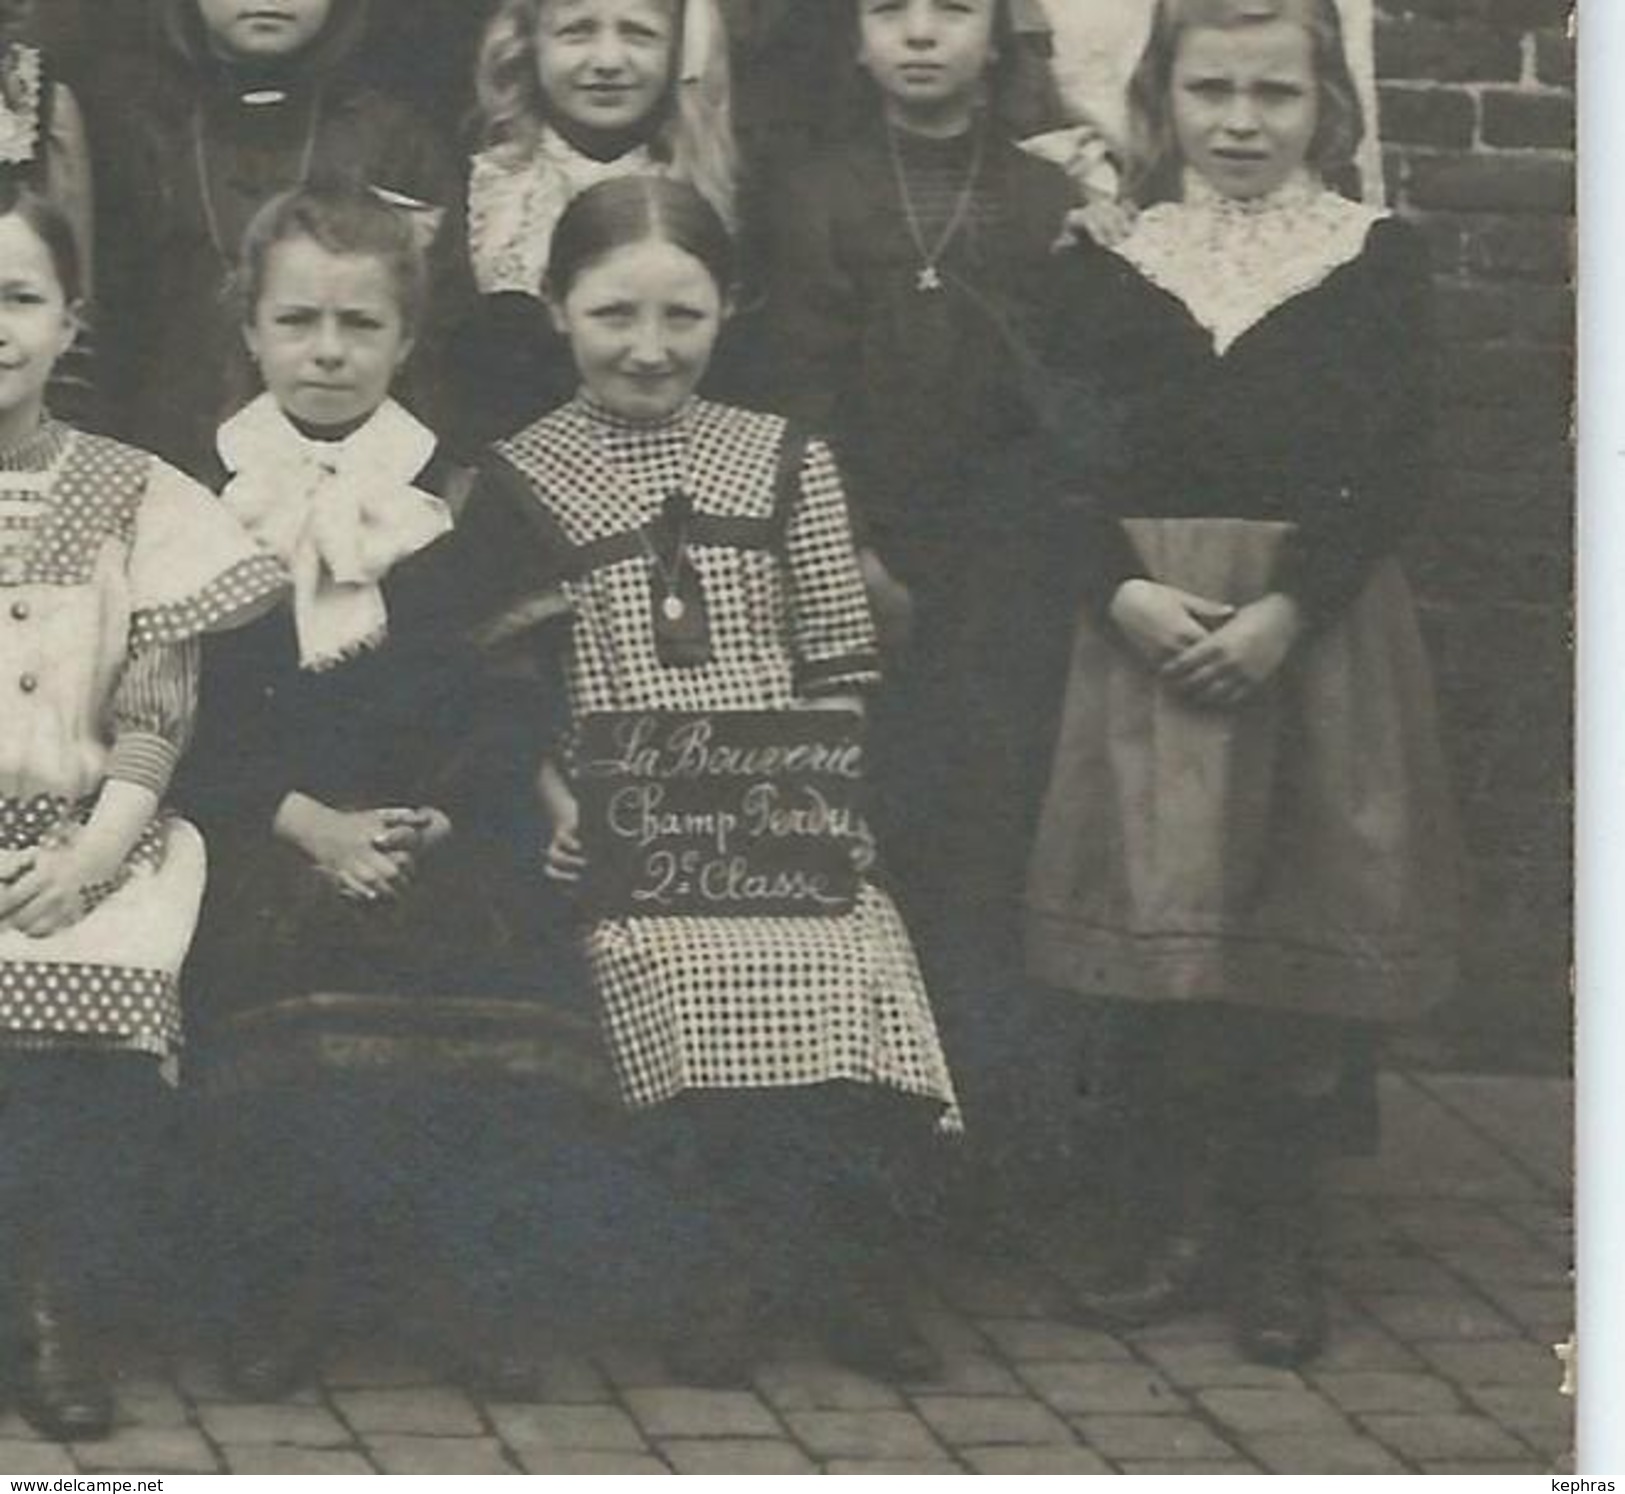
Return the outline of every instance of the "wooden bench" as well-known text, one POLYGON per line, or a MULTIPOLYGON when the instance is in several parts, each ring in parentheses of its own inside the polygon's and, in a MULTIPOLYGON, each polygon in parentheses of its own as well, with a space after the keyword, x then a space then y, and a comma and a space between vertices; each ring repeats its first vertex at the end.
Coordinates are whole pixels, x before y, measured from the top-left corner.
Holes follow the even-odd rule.
POLYGON ((205 1093, 218 1094, 325 1073, 405 1073, 425 1077, 531 1079, 550 1083, 610 1111, 619 1110, 618 1090, 594 1018, 523 1000, 375 995, 346 992, 315 992, 238 1015, 221 1024, 195 1052, 192 1079, 205 1093))

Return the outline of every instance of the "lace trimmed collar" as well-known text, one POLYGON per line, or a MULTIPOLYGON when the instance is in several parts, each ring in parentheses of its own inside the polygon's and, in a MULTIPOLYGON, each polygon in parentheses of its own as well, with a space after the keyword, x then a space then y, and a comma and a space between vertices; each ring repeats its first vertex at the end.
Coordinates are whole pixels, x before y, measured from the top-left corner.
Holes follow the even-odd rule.
POLYGON ((1194 172, 1186 172, 1183 199, 1149 207, 1116 251, 1155 285, 1176 297, 1212 338, 1216 353, 1225 354, 1243 334, 1279 307, 1315 287, 1362 252, 1372 224, 1387 215, 1380 210, 1348 200, 1302 171, 1274 191, 1256 199, 1226 198, 1194 172))
POLYGON ((665 174, 668 169, 645 144, 605 162, 584 154, 552 129, 543 128, 531 153, 514 157, 505 152, 488 150, 474 156, 469 184, 468 227, 471 260, 477 285, 482 294, 516 291, 538 297, 556 226, 570 200, 600 182, 631 175, 665 174))
POLYGON ((37 475, 48 472, 56 466, 70 443, 73 433, 68 425, 47 416, 37 428, 12 445, 0 450, 0 472, 10 476, 25 474, 37 475))

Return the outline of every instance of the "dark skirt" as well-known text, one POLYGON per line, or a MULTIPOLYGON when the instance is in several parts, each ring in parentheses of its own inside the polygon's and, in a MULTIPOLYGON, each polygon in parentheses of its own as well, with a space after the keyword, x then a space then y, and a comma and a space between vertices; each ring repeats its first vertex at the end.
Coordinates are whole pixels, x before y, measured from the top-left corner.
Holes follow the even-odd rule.
POLYGON ((347 899, 298 850, 267 835, 226 833, 211 837, 209 882, 188 976, 190 1014, 199 1030, 294 996, 331 992, 398 997, 460 997, 561 1002, 580 1010, 586 1002, 576 944, 566 910, 540 874, 520 869, 501 847, 457 834, 426 856, 414 880, 393 900, 370 904, 347 899))
POLYGON ((969 525, 950 539, 918 539, 900 558, 913 603, 908 638, 886 657, 886 686, 875 702, 870 731, 872 799, 881 853, 912 931, 921 940, 928 978, 984 951, 991 963, 1010 970, 1019 952, 1019 908, 1031 837, 1053 744, 1069 649, 1070 589, 1057 570, 1058 545, 1046 545, 1044 533, 1018 513, 1004 530, 969 525))
POLYGON ((311 1071, 407 1070, 432 1083, 483 1071, 543 1081, 605 1117, 619 1110, 599 1013, 586 978, 569 907, 539 870, 523 867, 503 844, 462 832, 435 849, 397 899, 374 904, 348 900, 296 850, 264 834, 214 835, 209 882, 186 980, 190 1072, 194 1083, 228 1091, 295 1080, 311 1071))
POLYGON ((1165 1133, 1176 1147, 1189 1147, 1197 1137, 1212 1141, 1261 1116, 1318 1154, 1370 1155, 1380 1139, 1376 1077, 1380 1030, 1366 1024, 1217 1003, 1143 1003, 1131 999, 1082 1002, 1079 1013, 1081 1123, 1101 1151, 1132 1146, 1131 1138, 1165 1133))
MULTIPOLYGON (((964 1112, 968 1153, 1007 1177, 1048 1174, 1072 1132, 1077 1053, 1074 1017, 1028 985, 1021 956, 1021 897, 1039 801, 1053 747, 1070 641, 1070 591, 1057 563, 1065 553, 1030 516, 1017 512, 997 530, 967 520, 951 538, 918 537, 896 560, 914 603, 909 636, 886 657, 885 681, 870 714, 871 796, 884 875, 914 939, 964 1112)), ((986 492, 986 511, 1012 508, 995 485, 986 492)))
MULTIPOLYGON (((1431 679, 1411 598, 1397 562, 1383 562, 1349 612, 1303 644, 1274 683, 1242 708, 1229 713, 1192 709, 1170 693, 1122 643, 1085 618, 1079 625, 1055 755, 1029 873, 1026 934, 1029 969, 1044 984, 1081 995, 1151 1003, 1220 1003, 1350 1021, 1397 1022, 1415 1019, 1452 993, 1457 955, 1459 853, 1454 814, 1439 743, 1431 679)), ((1264 595, 1290 526, 1235 520, 1140 520, 1126 525, 1152 576, 1238 606, 1264 595)))
POLYGON ((623 1190, 648 1213, 657 1190, 626 1164, 622 1111, 568 911, 537 870, 530 874, 498 845, 462 831, 433 851, 398 900, 376 905, 348 901, 297 851, 264 835, 215 836, 210 881, 189 981, 192 1170, 218 1276, 215 1309, 230 1323, 244 1300, 285 1291, 305 1274, 339 1269, 374 1291, 378 1264, 393 1263, 400 1280, 451 1283, 476 1335, 493 1329, 542 1295, 567 1304, 596 1279, 590 1263, 604 1258, 623 1190))
POLYGON ((682 1263, 682 1277, 699 1282, 703 1300, 686 1304, 703 1309, 704 1282, 760 1293, 764 1302, 812 1326, 852 1283, 899 1274, 935 1201, 931 1189, 945 1149, 937 1107, 927 1099, 869 1085, 837 1083, 771 1090, 689 1093, 638 1117, 639 1154, 671 1183, 673 1203, 668 1227, 696 1253, 682 1263))

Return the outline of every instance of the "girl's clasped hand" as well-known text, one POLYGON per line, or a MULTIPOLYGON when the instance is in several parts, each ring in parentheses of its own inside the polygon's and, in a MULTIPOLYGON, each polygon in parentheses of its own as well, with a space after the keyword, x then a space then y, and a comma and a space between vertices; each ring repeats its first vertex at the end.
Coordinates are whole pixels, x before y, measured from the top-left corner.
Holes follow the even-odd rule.
POLYGON ((1194 704, 1223 710, 1243 703, 1276 676, 1302 632, 1302 621, 1296 602, 1277 592, 1240 608, 1157 582, 1137 578, 1121 585, 1110 606, 1110 616, 1126 640, 1172 690, 1194 704))
POLYGON ((34 938, 45 938, 78 922, 85 912, 84 889, 116 871, 116 866, 93 866, 72 846, 60 845, 0 852, 0 928, 12 928, 34 938))
POLYGON ((304 795, 290 795, 277 816, 276 831, 283 838, 300 849, 309 859, 314 869, 349 899, 366 902, 394 899, 413 879, 421 858, 453 833, 450 818, 434 807, 337 810, 304 795))
POLYGON ((579 836, 580 807, 578 799, 555 763, 550 760, 542 764, 538 777, 538 794, 552 831, 543 852, 546 875, 554 881, 572 885, 578 883, 586 868, 586 860, 579 836))

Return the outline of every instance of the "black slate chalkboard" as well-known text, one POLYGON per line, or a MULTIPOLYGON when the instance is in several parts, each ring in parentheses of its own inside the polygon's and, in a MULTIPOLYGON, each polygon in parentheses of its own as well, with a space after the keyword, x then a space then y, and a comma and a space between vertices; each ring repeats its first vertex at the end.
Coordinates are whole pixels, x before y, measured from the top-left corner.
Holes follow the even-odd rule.
POLYGON ((581 809, 581 838, 589 865, 582 890, 586 909, 595 917, 683 916, 830 917, 852 910, 869 836, 861 814, 863 771, 862 719, 853 712, 811 710, 695 713, 645 712, 593 714, 581 722, 576 759, 576 787, 581 809))

